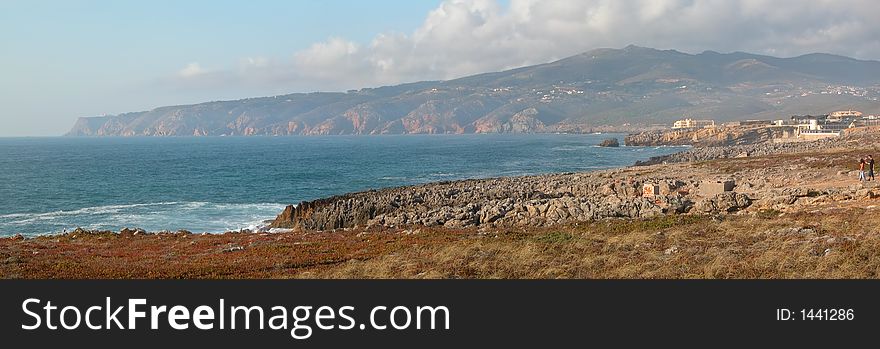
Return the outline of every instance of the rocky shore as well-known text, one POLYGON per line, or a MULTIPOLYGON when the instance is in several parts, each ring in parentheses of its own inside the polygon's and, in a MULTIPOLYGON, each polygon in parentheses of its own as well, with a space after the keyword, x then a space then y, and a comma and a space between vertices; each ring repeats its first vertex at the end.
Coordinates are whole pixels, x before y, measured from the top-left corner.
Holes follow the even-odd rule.
POLYGON ((277 230, 195 234, 185 231, 151 233, 135 228, 118 232, 77 230, 57 235, 0 238, 0 278, 528 278, 876 278, 880 265, 880 235, 875 227, 880 223, 880 188, 873 182, 858 182, 855 172, 858 157, 880 149, 871 134, 812 143, 755 145, 719 148, 694 148, 653 164, 591 172, 455 181, 353 193, 288 206, 271 224, 277 230))
POLYGON ((846 151, 859 147, 873 146, 866 137, 847 137, 807 143, 766 143, 738 146, 693 148, 684 152, 650 160, 635 167, 590 172, 444 182, 347 194, 288 206, 272 223, 271 227, 315 231, 320 231, 344 228, 418 226, 456 228, 479 227, 536 227, 609 218, 639 218, 683 214, 722 214, 735 213, 751 207, 777 209, 808 201, 799 199, 842 201, 867 195, 854 181, 849 169, 834 167, 839 165, 849 166, 853 163, 846 151), (769 155, 799 154, 812 157, 813 161, 782 161, 765 163, 769 155), (741 166, 704 166, 699 162, 720 159, 740 160, 741 166), (709 187, 722 180, 735 182, 733 190, 719 192, 709 187), (750 167, 751 159, 762 165, 750 167), (840 181, 839 187, 828 186, 840 181), (647 185, 653 193, 645 193, 647 185))
POLYGON ((724 146, 696 147, 680 152, 668 155, 655 157, 645 161, 637 161, 635 165, 640 166, 661 164, 706 161, 718 159, 765 156, 779 154, 789 154, 813 152, 850 147, 858 147, 866 145, 871 145, 875 142, 871 138, 862 136, 831 138, 809 142, 800 142, 782 143, 764 142, 752 144, 724 146))
POLYGON ((541 226, 570 221, 589 220, 613 217, 647 217, 670 212, 684 212, 692 202, 674 192, 692 189, 693 183, 662 177, 650 177, 661 182, 666 193, 651 199, 640 197, 641 185, 648 179, 635 177, 625 171, 611 170, 580 174, 563 174, 447 182, 356 193, 288 206, 272 223, 272 227, 312 230, 324 230, 378 225, 391 227, 408 225, 437 226, 456 228, 479 226, 541 226))
POLYGON ((624 141, 627 146, 672 146, 691 145, 701 147, 733 146, 768 142, 782 134, 782 129, 778 128, 747 126, 733 126, 729 127, 722 126, 718 127, 671 130, 652 130, 631 134, 625 137, 624 141))

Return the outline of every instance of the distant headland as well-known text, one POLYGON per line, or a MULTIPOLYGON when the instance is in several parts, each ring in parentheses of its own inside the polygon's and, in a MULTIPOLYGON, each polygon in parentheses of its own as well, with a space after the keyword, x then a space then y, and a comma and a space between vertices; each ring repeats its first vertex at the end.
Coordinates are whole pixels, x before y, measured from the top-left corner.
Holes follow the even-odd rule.
POLYGON ((811 54, 790 58, 782 58, 738 52, 724 54, 711 51, 695 54, 633 46, 620 49, 597 49, 550 63, 470 76, 447 81, 429 81, 340 92, 301 93, 230 101, 219 101, 190 105, 160 107, 152 110, 115 115, 79 118, 67 135, 74 136, 210 136, 287 135, 519 133, 561 132, 582 133, 644 130, 670 124, 684 115, 720 121, 755 119, 777 119, 820 111, 855 109, 874 114, 880 113, 880 62, 859 60, 830 54, 811 54))

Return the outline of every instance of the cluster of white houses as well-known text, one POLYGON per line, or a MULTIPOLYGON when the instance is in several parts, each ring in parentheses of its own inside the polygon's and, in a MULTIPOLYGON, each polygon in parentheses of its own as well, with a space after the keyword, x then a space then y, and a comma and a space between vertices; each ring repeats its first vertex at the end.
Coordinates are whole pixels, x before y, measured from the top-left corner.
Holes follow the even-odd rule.
MULTIPOLYGON (((782 119, 773 121, 769 120, 752 120, 729 122, 723 124, 724 127, 771 127, 780 129, 779 136, 774 140, 778 142, 807 141, 840 136, 845 129, 869 126, 880 126, 880 116, 871 115, 865 116, 862 112, 851 110, 844 110, 822 115, 794 115, 788 120, 782 119)), ((672 129, 678 130, 704 128, 716 128, 715 120, 700 120, 687 118, 673 122, 672 129)))

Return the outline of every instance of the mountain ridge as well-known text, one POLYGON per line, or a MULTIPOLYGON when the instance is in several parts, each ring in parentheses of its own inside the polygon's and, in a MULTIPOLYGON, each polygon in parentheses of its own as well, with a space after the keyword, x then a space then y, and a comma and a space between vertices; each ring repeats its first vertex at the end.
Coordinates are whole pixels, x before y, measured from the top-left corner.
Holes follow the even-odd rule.
POLYGON ((792 114, 826 113, 837 109, 856 108, 868 113, 880 113, 880 62, 822 53, 783 58, 739 52, 721 53, 710 51, 695 54, 630 45, 621 49, 601 48, 546 63, 495 72, 489 72, 443 81, 424 81, 341 92, 315 92, 161 107, 146 111, 94 117, 80 117, 66 136, 191 136, 250 135, 328 135, 353 134, 585 132, 643 127, 667 123, 684 116, 722 121, 755 118, 785 118, 792 114))

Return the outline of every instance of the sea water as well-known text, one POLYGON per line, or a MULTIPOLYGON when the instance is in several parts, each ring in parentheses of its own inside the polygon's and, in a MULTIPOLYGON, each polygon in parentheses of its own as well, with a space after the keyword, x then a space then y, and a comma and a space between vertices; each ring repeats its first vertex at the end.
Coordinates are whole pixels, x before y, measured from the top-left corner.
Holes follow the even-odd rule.
POLYGON ((0 235, 57 233, 76 228, 118 230, 124 227, 141 228, 151 231, 186 229, 195 232, 217 232, 256 228, 279 213, 285 205, 342 193, 438 181, 581 171, 627 166, 650 157, 680 151, 674 147, 633 147, 603 148, 596 145, 604 139, 623 135, 586 135, 539 134, 535 135, 413 135, 355 136, 228 137, 34 138, 0 138, 0 235))

